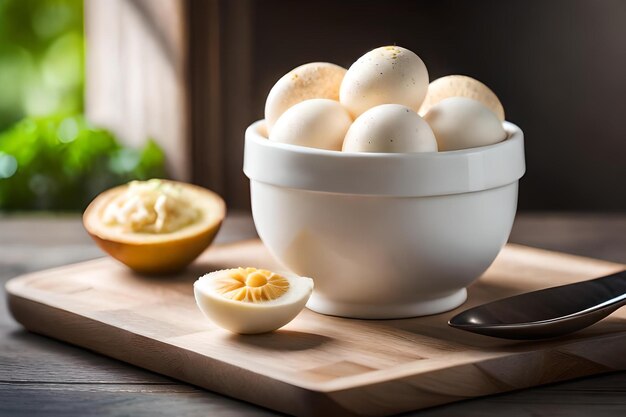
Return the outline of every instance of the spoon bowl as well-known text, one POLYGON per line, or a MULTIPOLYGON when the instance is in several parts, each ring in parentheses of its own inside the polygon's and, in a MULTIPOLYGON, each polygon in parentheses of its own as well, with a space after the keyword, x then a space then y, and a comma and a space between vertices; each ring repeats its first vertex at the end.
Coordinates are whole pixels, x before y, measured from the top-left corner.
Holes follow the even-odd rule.
POLYGON ((571 333, 589 326, 604 318, 626 304, 626 270, 614 274, 587 281, 549 288, 502 299, 469 309, 453 317, 448 323, 451 327, 489 336, 509 339, 526 340, 551 338, 571 333))

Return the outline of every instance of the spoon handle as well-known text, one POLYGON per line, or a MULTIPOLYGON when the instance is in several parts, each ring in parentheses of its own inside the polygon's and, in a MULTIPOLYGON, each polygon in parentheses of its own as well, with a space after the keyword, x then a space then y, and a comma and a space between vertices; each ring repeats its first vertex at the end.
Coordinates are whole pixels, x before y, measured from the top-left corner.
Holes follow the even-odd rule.
POLYGON ((525 338, 548 337, 563 334, 586 327, 605 317, 626 303, 626 269, 614 274, 586 281, 534 291, 495 301, 469 309, 453 317, 449 322, 452 327, 498 337, 515 338, 525 338))

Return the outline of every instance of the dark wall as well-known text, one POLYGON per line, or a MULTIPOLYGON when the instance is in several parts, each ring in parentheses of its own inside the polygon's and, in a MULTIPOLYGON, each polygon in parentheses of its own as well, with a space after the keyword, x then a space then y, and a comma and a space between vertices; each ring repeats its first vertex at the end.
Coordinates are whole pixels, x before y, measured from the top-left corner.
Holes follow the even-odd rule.
POLYGON ((253 58, 252 107, 257 118, 261 118, 266 94, 279 77, 297 65, 312 61, 328 61, 348 66, 362 54, 375 47, 387 44, 397 44, 413 50, 425 61, 432 79, 449 74, 466 74, 481 80, 492 88, 503 102, 508 120, 517 124, 525 131, 527 172, 521 183, 519 209, 548 210, 594 210, 609 211, 626 210, 626 0, 445 1, 392 1, 320 0, 313 2, 281 0, 264 0, 253 3, 253 58))

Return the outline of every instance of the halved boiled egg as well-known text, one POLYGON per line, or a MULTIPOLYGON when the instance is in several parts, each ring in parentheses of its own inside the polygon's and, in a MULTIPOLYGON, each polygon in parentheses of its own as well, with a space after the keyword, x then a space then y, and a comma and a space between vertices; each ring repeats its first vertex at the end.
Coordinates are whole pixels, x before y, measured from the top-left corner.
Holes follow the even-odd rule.
POLYGON ((128 184, 113 188, 98 195, 84 212, 83 221, 86 230, 98 245, 111 256, 137 272, 148 274, 163 274, 176 272, 184 268, 200 255, 212 242, 220 227, 226 212, 226 205, 220 196, 206 189, 186 183, 157 179, 146 181, 134 181, 128 184))
POLYGON ((197 304, 206 317, 221 327, 235 333, 244 334, 252 334, 269 332, 278 329, 293 320, 304 307, 313 291, 313 279, 289 274, 278 274, 268 270, 247 267, 215 271, 200 277, 194 284, 194 293, 197 304))

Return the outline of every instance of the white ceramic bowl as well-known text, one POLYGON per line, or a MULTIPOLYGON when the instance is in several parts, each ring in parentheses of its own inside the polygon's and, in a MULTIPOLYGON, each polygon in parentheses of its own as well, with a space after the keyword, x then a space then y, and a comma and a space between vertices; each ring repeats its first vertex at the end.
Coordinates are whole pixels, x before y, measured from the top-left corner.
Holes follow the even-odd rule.
POLYGON ((381 153, 345 153, 272 142, 265 138, 263 120, 247 128, 245 140, 244 171, 250 180, 252 211, 259 236, 274 256, 293 272, 315 279, 315 290, 306 307, 321 313, 347 317, 376 319, 409 317, 439 313, 459 306, 467 298, 466 287, 481 275, 493 261, 508 238, 516 212, 518 183, 525 170, 523 133, 517 126, 504 121, 508 137, 504 142, 488 146, 448 152, 399 154, 381 153))

